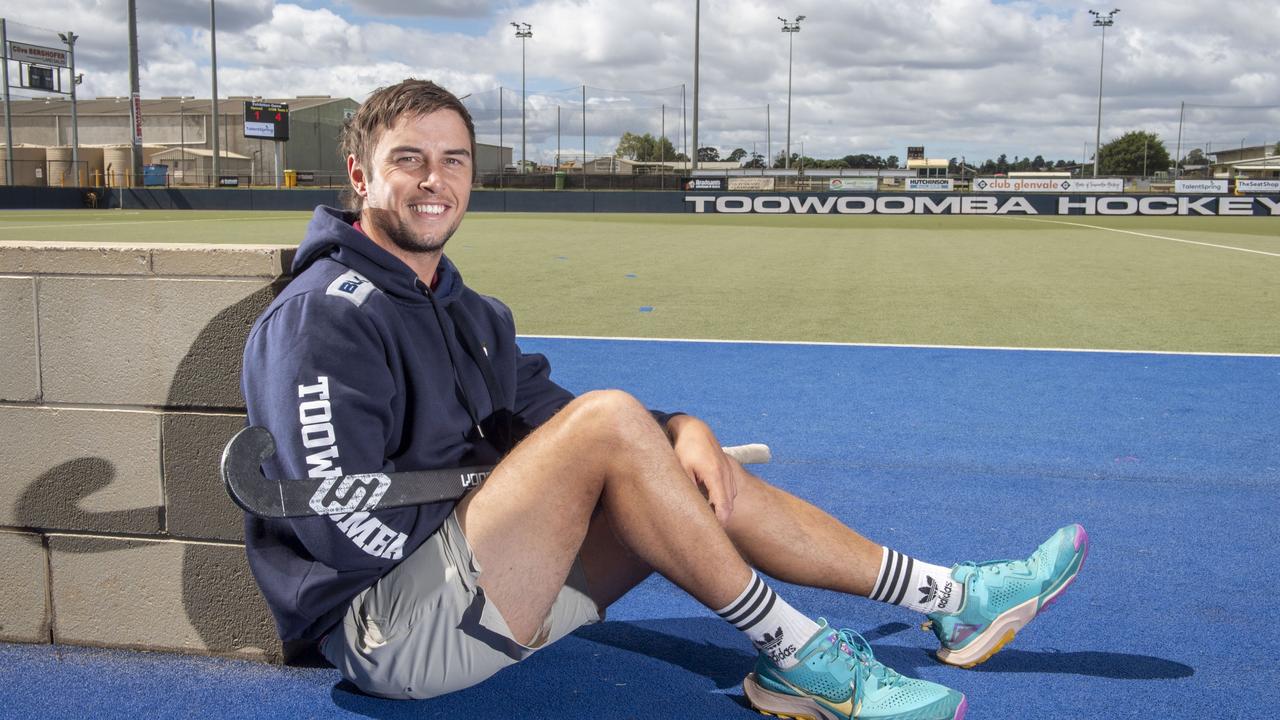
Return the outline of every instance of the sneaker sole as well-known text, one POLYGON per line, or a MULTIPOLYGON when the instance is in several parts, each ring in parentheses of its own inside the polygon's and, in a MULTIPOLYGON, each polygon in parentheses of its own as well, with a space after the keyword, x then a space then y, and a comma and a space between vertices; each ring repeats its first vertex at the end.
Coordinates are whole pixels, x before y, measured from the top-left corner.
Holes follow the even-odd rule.
MULTIPOLYGON (((744 679, 743 686, 744 692, 753 708, 763 715, 796 720, 848 720, 845 716, 830 711, 815 701, 805 698, 773 692, 762 687, 756 680, 756 676, 753 671, 744 679)), ((967 710, 967 697, 962 695, 961 700, 950 720, 963 720, 967 710)))
POLYGON ((792 718, 796 720, 846 720, 841 716, 829 711, 810 699, 773 692, 762 687, 756 680, 756 675, 753 671, 743 680, 743 690, 752 707, 761 714, 783 718, 792 718))
POLYGON ((1076 525, 1075 549, 1083 551, 1070 574, 1056 586, 1043 595, 1036 597, 997 616, 987 631, 968 647, 953 651, 941 648, 937 652, 937 658, 944 663, 964 668, 971 668, 988 660, 1014 639, 1016 633, 1057 600, 1074 581, 1087 558, 1089 547, 1088 535, 1082 526, 1076 525), (984 642, 982 636, 986 636, 991 639, 984 642))

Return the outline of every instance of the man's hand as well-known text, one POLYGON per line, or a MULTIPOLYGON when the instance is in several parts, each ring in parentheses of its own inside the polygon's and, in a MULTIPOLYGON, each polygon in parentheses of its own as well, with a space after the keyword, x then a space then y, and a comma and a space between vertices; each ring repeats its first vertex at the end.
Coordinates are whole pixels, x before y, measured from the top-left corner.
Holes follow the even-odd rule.
POLYGON ((713 432, 705 422, 688 415, 676 415, 669 420, 666 429, 671 438, 676 455, 687 475, 700 487, 722 525, 728 522, 733 510, 733 505, 737 492, 736 477, 737 463, 725 454, 713 432))

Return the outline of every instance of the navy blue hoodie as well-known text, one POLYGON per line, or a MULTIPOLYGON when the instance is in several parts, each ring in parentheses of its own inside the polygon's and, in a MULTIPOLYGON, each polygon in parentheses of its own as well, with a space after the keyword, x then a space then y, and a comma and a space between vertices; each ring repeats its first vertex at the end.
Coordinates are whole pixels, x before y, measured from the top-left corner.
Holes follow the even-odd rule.
MULTIPOLYGON (((574 397, 551 380, 544 356, 522 353, 516 343, 513 318, 506 305, 466 288, 455 266, 445 257, 439 264, 437 288, 431 292, 408 266, 351 226, 354 217, 324 206, 317 208, 293 264, 294 278, 253 326, 245 350, 242 383, 250 424, 266 426, 276 438, 277 454, 262 468, 270 478, 299 478, 496 463, 512 441, 501 437, 509 427, 514 438, 546 421, 574 397)), ((288 520, 268 520, 246 516, 247 559, 285 641, 317 639, 338 621, 353 597, 376 582, 438 529, 456 503, 446 502, 413 507, 288 520)))

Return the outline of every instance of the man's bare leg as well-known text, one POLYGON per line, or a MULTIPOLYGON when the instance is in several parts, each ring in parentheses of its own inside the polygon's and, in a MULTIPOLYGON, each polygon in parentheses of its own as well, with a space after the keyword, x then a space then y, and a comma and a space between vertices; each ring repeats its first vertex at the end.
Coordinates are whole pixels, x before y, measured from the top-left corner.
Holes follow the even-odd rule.
MULTIPOLYGON (((478 582, 499 609, 518 642, 530 641, 541 627, 587 535, 597 505, 602 509, 623 547, 711 609, 725 606, 739 596, 752 573, 675 457, 668 438, 639 403, 625 393, 606 391, 583 395, 528 437, 503 460, 482 487, 457 506, 461 526, 483 570, 478 582)), ((625 587, 627 577, 614 579, 625 587)))
POLYGON ((769 484, 742 468, 737 479, 738 494, 734 503, 734 511, 725 527, 735 546, 751 566, 785 582, 864 596, 871 595, 882 558, 881 545, 869 540, 814 505, 769 484))

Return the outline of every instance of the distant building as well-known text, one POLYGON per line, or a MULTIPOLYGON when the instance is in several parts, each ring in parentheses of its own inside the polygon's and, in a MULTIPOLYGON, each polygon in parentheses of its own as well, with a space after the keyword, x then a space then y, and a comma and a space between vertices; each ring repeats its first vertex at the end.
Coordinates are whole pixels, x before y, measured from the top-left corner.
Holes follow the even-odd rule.
MULTIPOLYGON (((304 96, 293 98, 263 98, 235 96, 218 101, 218 127, 222 172, 228 175, 252 175, 256 178, 272 177, 275 170, 274 149, 272 140, 244 137, 244 103, 251 100, 289 105, 289 141, 283 141, 281 170, 290 169, 312 174, 315 184, 342 184, 346 182, 346 162, 338 151, 338 136, 345 120, 360 106, 353 99, 324 96, 304 96)), ((146 163, 169 164, 173 180, 205 184, 212 169, 211 100, 173 96, 141 100, 146 163)), ((69 99, 12 100, 11 105, 15 146, 66 147, 72 143, 72 113, 69 99)), ((127 96, 77 100, 78 136, 81 147, 129 145, 131 141, 129 103, 127 96)), ((512 148, 477 143, 477 172, 498 172, 511 161, 512 148)))
POLYGON ((1222 178, 1267 179, 1280 178, 1280 154, 1275 152, 1276 145, 1265 145, 1217 151, 1208 154, 1215 158, 1210 168, 1213 177, 1222 178))

